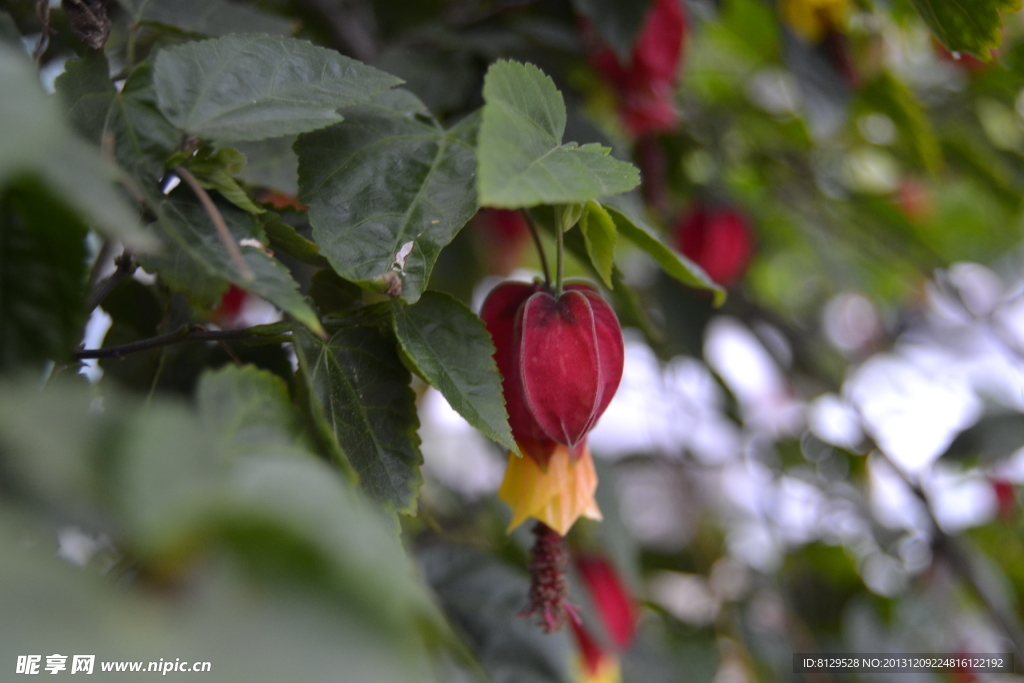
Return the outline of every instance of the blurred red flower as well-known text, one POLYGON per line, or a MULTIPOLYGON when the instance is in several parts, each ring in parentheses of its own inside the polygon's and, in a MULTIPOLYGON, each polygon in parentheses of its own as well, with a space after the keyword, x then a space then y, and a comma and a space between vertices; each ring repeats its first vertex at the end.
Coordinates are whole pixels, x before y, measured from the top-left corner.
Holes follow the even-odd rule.
POLYGON ((714 282, 726 287, 733 285, 743 278, 754 252, 754 235, 747 217, 739 211, 730 207, 698 203, 677 222, 675 229, 675 241, 677 249, 685 256, 701 267, 714 282))

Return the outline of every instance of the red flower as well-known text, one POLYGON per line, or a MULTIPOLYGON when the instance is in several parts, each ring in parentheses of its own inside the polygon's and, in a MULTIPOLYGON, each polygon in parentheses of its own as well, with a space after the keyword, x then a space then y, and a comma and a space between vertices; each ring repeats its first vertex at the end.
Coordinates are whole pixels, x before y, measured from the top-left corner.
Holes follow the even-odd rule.
POLYGON ((676 224, 676 246, 681 253, 701 267, 713 281, 723 286, 731 286, 740 280, 745 273, 753 254, 754 244, 753 234, 747 219, 743 214, 732 208, 697 205, 676 224))
MULTIPOLYGON (((618 574, 607 559, 602 556, 576 556, 575 564, 607 633, 619 650, 627 648, 635 636, 636 620, 636 609, 633 601, 623 586, 618 574)), ((582 623, 573 621, 572 625, 580 653, 581 678, 587 683, 601 683, 618 680, 618 660, 615 653, 607 651, 591 634, 582 623)))
POLYGON ((610 47, 602 46, 591 58, 591 64, 617 93, 619 113, 626 128, 636 136, 672 130, 678 122, 678 115, 673 102, 673 92, 676 84, 679 65, 684 50, 687 28, 687 20, 680 0, 655 0, 637 37, 630 61, 624 65, 610 47))
POLYGON ((590 285, 570 284, 559 298, 542 285, 507 281, 492 290, 480 312, 495 344, 495 360, 503 378, 503 391, 513 436, 526 458, 511 455, 499 496, 513 507, 512 529, 532 515, 563 536, 581 515, 601 519, 593 496, 598 483, 584 438, 610 403, 621 379, 624 357, 621 329, 613 311, 590 285))
POLYGON ((542 285, 507 281, 495 288, 484 303, 481 315, 495 343, 495 359, 503 378, 503 391, 514 437, 532 453, 554 449, 555 444, 561 444, 576 452, 584 438, 610 403, 621 379, 624 356, 621 328, 613 311, 590 285, 569 283, 558 299, 542 285))
POLYGON ((619 576, 609 561, 605 557, 580 555, 576 558, 575 565, 589 592, 608 634, 619 648, 625 648, 631 643, 635 633, 637 614, 633 600, 625 589, 619 576))

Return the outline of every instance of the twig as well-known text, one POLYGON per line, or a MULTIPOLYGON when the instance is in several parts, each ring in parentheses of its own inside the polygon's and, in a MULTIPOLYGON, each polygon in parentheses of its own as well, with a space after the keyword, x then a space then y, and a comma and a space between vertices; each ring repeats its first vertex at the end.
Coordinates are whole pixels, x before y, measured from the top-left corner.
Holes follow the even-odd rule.
MULTIPOLYGON (((100 305, 119 284, 136 272, 137 265, 129 252, 125 251, 115 259, 116 269, 110 276, 93 286, 86 300, 86 310, 90 312, 100 305)), ((101 257, 104 254, 101 249, 101 257)))
POLYGON ((36 5, 36 14, 41 24, 41 31, 39 39, 33 53, 33 58, 38 69, 41 64, 42 58, 49 44, 49 37, 51 32, 50 25, 50 4, 49 0, 37 0, 36 5))
POLYGON ((273 335, 269 336, 253 334, 250 329, 232 330, 208 330, 199 326, 184 325, 177 330, 167 334, 122 345, 97 349, 85 349, 77 351, 74 355, 75 359, 80 360, 94 358, 119 358, 130 354, 159 348, 179 343, 217 341, 236 339, 260 339, 266 342, 284 341, 291 338, 284 335, 273 335))
POLYGON ((174 168, 174 172, 187 183, 199 199, 214 225, 236 269, 243 280, 250 282, 254 280, 255 276, 245 261, 222 216, 207 192, 190 172, 181 166, 174 168))

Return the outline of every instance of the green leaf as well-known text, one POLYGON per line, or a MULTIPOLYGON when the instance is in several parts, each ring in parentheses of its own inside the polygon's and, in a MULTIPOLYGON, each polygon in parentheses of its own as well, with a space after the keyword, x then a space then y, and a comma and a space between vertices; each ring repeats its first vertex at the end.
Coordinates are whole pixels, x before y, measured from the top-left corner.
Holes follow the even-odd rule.
POLYGON ((246 156, 248 163, 237 176, 251 185, 268 188, 292 196, 298 195, 298 159, 292 148, 295 141, 294 135, 252 142, 240 142, 234 146, 246 156))
POLYGON ((640 183, 639 171, 631 164, 617 160, 609 155, 610 149, 597 144, 561 143, 567 119, 564 102, 553 81, 534 65, 500 60, 490 67, 485 78, 483 94, 485 103, 477 146, 478 170, 478 189, 481 205, 500 208, 521 208, 547 204, 581 203, 601 196, 619 194, 635 187, 640 183))
MULTIPOLYGON (((251 282, 239 272, 213 226, 210 217, 197 201, 182 197, 183 189, 174 195, 154 202, 159 224, 167 237, 167 248, 161 253, 145 258, 143 266, 157 270, 173 288, 193 294, 197 302, 209 304, 211 296, 215 298, 226 289, 226 282, 230 282, 269 301, 317 333, 323 333, 319 321, 298 290, 298 286, 284 266, 258 246, 251 243, 239 246, 242 256, 255 277, 251 282)), ((260 224, 254 217, 220 201, 217 207, 236 242, 251 240, 261 244, 265 241, 260 224)))
POLYGON ((234 178, 246 165, 246 156, 236 149, 229 147, 221 148, 215 151, 205 145, 185 162, 185 166, 205 189, 216 189, 223 197, 239 208, 249 213, 256 214, 265 213, 266 209, 256 205, 246 192, 234 178))
POLYGON ((137 210, 131 207, 118 190, 112 184, 117 175, 115 169, 101 158, 97 150, 77 137, 69 135, 59 146, 49 151, 44 158, 39 159, 35 172, 56 192, 74 208, 81 212, 83 217, 94 228, 103 234, 122 241, 124 245, 137 253, 150 251, 155 248, 157 241, 152 234, 141 228, 137 210))
POLYGON ((469 309, 449 295, 436 292, 426 292, 416 304, 408 306, 392 301, 392 318, 398 341, 417 374, 441 392, 453 408, 471 424, 497 443, 511 450, 518 450, 510 430, 502 393, 501 378, 493 358, 494 346, 483 322, 469 309))
POLYGON ((79 133, 97 145, 103 145, 107 136, 112 136, 115 159, 122 168, 144 179, 157 180, 163 175, 165 163, 178 145, 180 134, 163 116, 156 106, 155 95, 152 88, 152 65, 147 62, 133 69, 119 93, 110 80, 107 61, 102 51, 89 51, 81 58, 67 61, 64 73, 56 81, 56 88, 67 110, 69 119, 79 133))
POLYGON ((642 218, 637 210, 625 199, 604 201, 604 207, 613 218, 619 233, 654 258, 665 273, 682 283, 689 286, 714 292, 716 306, 725 302, 726 294, 724 289, 712 281, 700 267, 661 241, 656 235, 656 231, 642 218))
POLYGON ((155 59, 154 84, 160 108, 169 121, 191 135, 222 142, 259 140, 315 130, 342 121, 336 109, 369 100, 377 94, 400 83, 399 79, 330 50, 297 39, 260 36, 227 36, 216 39, 189 43, 161 51, 155 59))
POLYGON ((418 425, 414 395, 409 386, 410 374, 401 362, 393 343, 374 325, 344 327, 325 342, 301 330, 296 330, 296 350, 313 396, 317 399, 343 453, 359 476, 361 488, 371 497, 389 509, 402 513, 414 512, 417 491, 421 482, 418 425))
POLYGON ((84 240, 88 230, 79 217, 37 182, 25 180, 8 189, 0 198, 0 371, 11 371, 29 365, 41 366, 45 360, 67 361, 80 340, 85 319, 83 283, 85 276, 86 253, 84 240))
POLYGON ((189 33, 211 36, 219 36, 235 33, 262 34, 284 36, 292 34, 296 22, 263 12, 244 4, 222 0, 118 0, 129 12, 134 23, 140 22, 170 26, 189 33))
POLYGON ((859 94, 860 108, 866 112, 875 111, 881 112, 890 118, 904 137, 919 162, 931 174, 937 173, 942 165, 941 149, 925 110, 911 89, 889 73, 883 73, 863 86, 859 94))
POLYGON ((951 51, 969 53, 985 60, 990 59, 988 50, 999 46, 1001 42, 1001 31, 1002 23, 999 12, 1015 12, 1021 8, 1021 0, 973 0, 968 3, 943 0, 910 0, 922 18, 939 40, 951 51))
POLYGON ((322 317, 337 313, 349 313, 363 307, 363 291, 360 287, 341 278, 332 270, 328 267, 314 273, 311 279, 309 293, 322 317))
POLYGON ((279 214, 267 212, 261 215, 260 219, 268 239, 271 249, 276 252, 280 251, 304 263, 320 268, 328 268, 330 263, 322 256, 316 244, 298 233, 295 227, 283 222, 279 214))
POLYGON ((201 376, 196 394, 197 406, 200 416, 213 432, 221 434, 224 442, 234 451, 242 453, 257 453, 275 446, 289 447, 295 445, 300 432, 285 382, 279 376, 251 365, 242 366, 226 365, 219 370, 206 372, 201 376))
POLYGON ((431 118, 417 98, 404 91, 392 91, 377 98, 372 104, 345 110, 345 123, 299 137, 295 149, 299 156, 299 199, 308 206, 314 241, 340 276, 370 289, 398 294, 409 303, 415 302, 424 290, 441 249, 448 244, 477 210, 474 182, 475 163, 472 146, 477 120, 473 115, 446 132, 431 118))
POLYGON ((634 0, 627 2, 620 0, 572 0, 575 11, 589 18, 601 39, 613 48, 622 63, 626 63, 630 61, 635 42, 652 0, 634 0))
POLYGON ((562 232, 566 232, 576 225, 580 221, 584 214, 586 209, 586 204, 582 203, 568 204, 554 206, 555 219, 562 232))
POLYGON ((606 286, 611 290, 614 286, 612 278, 614 263, 614 255, 617 233, 614 220, 600 203, 590 199, 586 205, 586 209, 579 223, 585 242, 587 253, 595 269, 606 286))

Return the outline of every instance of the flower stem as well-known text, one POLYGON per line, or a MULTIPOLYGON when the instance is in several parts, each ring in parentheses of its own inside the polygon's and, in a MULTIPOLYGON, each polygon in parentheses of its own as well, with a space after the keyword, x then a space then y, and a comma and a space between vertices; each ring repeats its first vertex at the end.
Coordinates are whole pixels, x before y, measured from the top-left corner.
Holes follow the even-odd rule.
POLYGON ((555 228, 556 236, 556 269, 555 292, 556 297, 561 297, 563 290, 564 268, 564 232, 561 225, 556 224, 555 228))
POLYGON ((532 214, 528 210, 524 209, 521 213, 525 218, 538 253, 545 281, 545 285, 550 288, 551 284, 551 275, 546 256, 539 234, 536 223, 533 218, 532 214))

